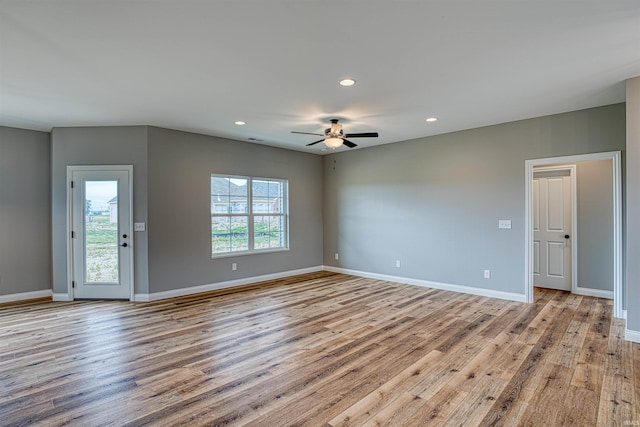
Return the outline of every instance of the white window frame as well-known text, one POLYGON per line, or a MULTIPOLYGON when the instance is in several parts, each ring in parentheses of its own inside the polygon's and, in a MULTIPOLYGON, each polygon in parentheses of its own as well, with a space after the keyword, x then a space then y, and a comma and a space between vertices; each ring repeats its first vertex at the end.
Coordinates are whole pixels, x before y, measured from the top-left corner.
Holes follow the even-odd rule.
MULTIPOLYGON (((213 200, 210 200, 210 239, 212 238, 213 232, 213 217, 247 217, 248 250, 232 251, 213 253, 213 242, 210 241, 211 258, 213 259, 226 257, 239 256, 263 253, 289 251, 289 181, 286 179, 257 177, 212 173, 209 178, 240 179, 247 181, 247 212, 240 213, 234 212, 217 213, 213 212, 213 200), (277 213, 253 212, 253 181, 265 181, 278 182, 283 185, 283 196, 284 200, 282 213, 277 213), (255 217, 260 217, 263 216, 278 216, 283 217, 283 233, 284 247, 255 249, 255 240, 254 225, 255 217)), ((210 183, 210 199, 212 195, 212 189, 210 183)))

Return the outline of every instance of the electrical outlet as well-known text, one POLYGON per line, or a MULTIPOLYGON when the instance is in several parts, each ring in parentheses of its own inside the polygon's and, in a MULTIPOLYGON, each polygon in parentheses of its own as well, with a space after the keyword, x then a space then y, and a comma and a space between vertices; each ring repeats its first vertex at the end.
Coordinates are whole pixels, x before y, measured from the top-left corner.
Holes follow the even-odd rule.
POLYGON ((401 266, 401 262, 400 260, 396 260, 395 264, 396 268, 400 268, 401 266))
POLYGON ((232 263, 232 271, 236 271, 237 269, 237 263, 232 263))
POLYGON ((484 278, 487 279, 491 278, 491 271, 489 270, 484 270, 484 278))
POLYGON ((339 260, 339 254, 337 253, 335 253, 335 260, 339 260))

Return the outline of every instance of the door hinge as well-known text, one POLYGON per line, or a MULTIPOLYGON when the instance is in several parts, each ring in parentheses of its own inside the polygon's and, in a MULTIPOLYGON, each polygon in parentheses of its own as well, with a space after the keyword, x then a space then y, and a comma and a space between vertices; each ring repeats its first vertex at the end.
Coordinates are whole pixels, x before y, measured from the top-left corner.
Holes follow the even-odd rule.
POLYGON ((75 281, 72 281, 72 288, 75 288, 75 281))
POLYGON ((74 188, 74 181, 71 181, 70 183, 70 187, 73 188, 74 188))
POLYGON ((75 238, 75 233, 73 230, 71 233, 71 238, 75 238))

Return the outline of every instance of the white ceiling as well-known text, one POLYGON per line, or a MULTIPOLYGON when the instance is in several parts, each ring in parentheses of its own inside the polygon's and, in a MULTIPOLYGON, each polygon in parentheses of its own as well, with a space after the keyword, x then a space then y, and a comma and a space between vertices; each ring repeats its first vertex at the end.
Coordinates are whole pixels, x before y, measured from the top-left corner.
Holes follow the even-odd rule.
POLYGON ((289 133, 295 131, 322 133, 330 118, 341 118, 346 133, 379 131, 380 137, 353 140, 364 147, 625 101, 625 80, 640 75, 640 0, 506 0, 502 1, 320 0, 0 0, 0 125, 48 131, 53 127, 146 124, 242 140, 257 138, 269 145, 318 153, 324 144, 304 147, 316 137, 289 133), (346 89, 337 83, 346 76, 358 80, 356 85, 346 89), (424 122, 431 115, 440 119, 432 124, 424 122), (246 126, 233 125, 236 120, 246 121, 246 126))

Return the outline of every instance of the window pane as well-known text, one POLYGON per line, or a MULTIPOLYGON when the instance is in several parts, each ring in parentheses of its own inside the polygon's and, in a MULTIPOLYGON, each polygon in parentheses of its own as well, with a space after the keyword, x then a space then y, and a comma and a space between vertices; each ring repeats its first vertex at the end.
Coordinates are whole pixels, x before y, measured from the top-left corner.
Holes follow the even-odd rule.
POLYGON ((284 183, 279 181, 259 180, 254 180, 252 189, 253 191, 253 213, 283 213, 283 205, 284 183))
POLYGON ((248 180, 245 178, 229 178, 229 184, 230 192, 229 194, 233 196, 242 196, 246 199, 248 195, 248 180))
POLYGON ((248 213, 248 202, 246 197, 232 196, 229 205, 229 213, 248 213))
POLYGON ((234 213, 248 213, 248 180, 244 178, 229 178, 230 198, 230 208, 229 212, 234 213))
POLYGON ((269 234, 270 240, 269 240, 271 248, 284 247, 284 233, 285 229, 284 224, 284 216, 271 216, 269 222, 269 234))
POLYGON ((269 181, 261 180, 255 180, 255 178, 252 182, 252 207, 253 213, 269 213, 268 182, 269 181))
POLYGON ((85 250, 85 283, 119 283, 118 258, 118 224, 117 211, 118 207, 117 190, 117 181, 85 181, 85 207, 84 238, 85 250))
POLYGON ((270 204, 268 198, 262 198, 253 196, 253 203, 252 207, 254 215, 255 214, 269 213, 270 211, 270 204))
POLYGON ((264 249, 269 248, 269 217, 265 216, 254 216, 254 249, 264 249))
POLYGON ((276 197, 278 198, 270 199, 270 213, 283 213, 283 204, 284 200, 280 197, 276 197))
POLYGON ((220 253, 229 252, 231 249, 231 232, 230 217, 222 217, 214 216, 212 219, 212 253, 220 253))
POLYGON ((255 249, 280 248, 285 246, 285 238, 284 216, 256 216, 254 219, 254 245, 255 249))
POLYGON ((244 178, 236 178, 217 176, 211 176, 211 213, 248 213, 248 179, 244 178))
POLYGON ((212 176, 211 179, 211 191, 212 199, 214 199, 214 196, 228 196, 230 193, 229 184, 230 186, 230 181, 224 177, 220 177, 212 176))
POLYGON ((282 198, 283 196, 283 183, 278 181, 270 181, 269 184, 269 197, 273 199, 278 198, 282 198))
POLYGON ((211 213, 230 213, 230 205, 229 200, 230 200, 229 196, 223 195, 211 195, 211 213))
POLYGON ((243 216, 241 217, 231 217, 231 251, 245 251, 249 249, 248 228, 248 217, 243 216))

